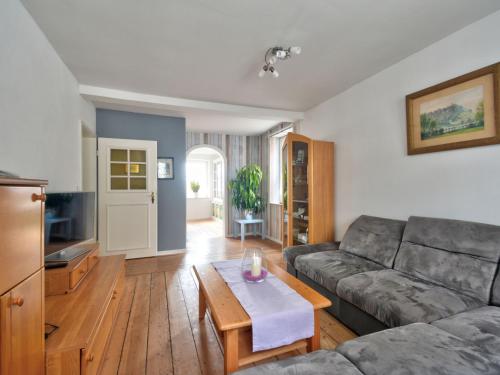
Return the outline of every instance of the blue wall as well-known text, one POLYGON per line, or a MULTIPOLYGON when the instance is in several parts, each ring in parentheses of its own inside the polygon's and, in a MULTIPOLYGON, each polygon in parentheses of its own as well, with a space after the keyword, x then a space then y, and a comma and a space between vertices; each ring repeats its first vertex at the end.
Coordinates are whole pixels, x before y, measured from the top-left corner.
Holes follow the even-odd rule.
POLYGON ((182 249, 186 247, 186 198, 185 175, 186 149, 186 131, 184 118, 178 118, 134 113, 100 109, 96 110, 96 131, 98 137, 147 140, 158 140, 158 157, 174 157, 174 180, 158 180, 158 250, 167 250, 182 249))

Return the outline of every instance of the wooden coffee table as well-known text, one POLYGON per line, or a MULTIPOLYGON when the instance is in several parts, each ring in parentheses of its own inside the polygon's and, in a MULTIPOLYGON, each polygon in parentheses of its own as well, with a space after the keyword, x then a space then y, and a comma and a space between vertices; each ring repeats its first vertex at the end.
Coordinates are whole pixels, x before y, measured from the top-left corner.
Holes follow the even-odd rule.
POLYGON ((314 336, 308 339, 300 340, 288 345, 264 351, 252 353, 252 334, 251 329, 252 323, 250 318, 221 276, 211 264, 192 267, 199 282, 199 319, 203 320, 208 307, 209 311, 214 322, 224 349, 224 371, 226 375, 237 370, 242 366, 271 357, 299 349, 305 348, 309 353, 320 348, 320 329, 319 310, 331 306, 331 302, 320 294, 278 266, 269 263, 268 270, 312 304, 314 308, 314 336))

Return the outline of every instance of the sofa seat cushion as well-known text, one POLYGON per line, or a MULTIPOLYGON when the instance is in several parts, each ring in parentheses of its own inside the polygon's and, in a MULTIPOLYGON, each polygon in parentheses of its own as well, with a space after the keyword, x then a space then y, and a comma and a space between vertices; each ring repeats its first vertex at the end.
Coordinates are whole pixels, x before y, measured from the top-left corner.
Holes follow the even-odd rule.
POLYGON ((432 325, 439 327, 441 329, 461 338, 472 342, 486 351, 492 354, 500 354, 500 308, 493 306, 487 306, 458 314, 451 317, 433 322, 432 325))
POLYGON ((320 350, 305 355, 287 358, 287 359, 254 367, 234 373, 236 375, 329 375, 333 374, 352 375, 362 375, 362 373, 350 362, 340 354, 334 351, 320 350))
POLYGON ((384 269, 384 267, 374 262, 343 251, 328 251, 326 252, 314 253, 297 257, 295 263, 296 270, 307 276, 336 295, 337 281, 349 276, 364 272, 384 269))
POLYGON ((362 273, 345 278, 339 281, 337 288, 337 295, 341 298, 354 305, 390 327, 394 327, 417 322, 427 323, 484 305, 481 301, 435 284, 414 278, 403 273, 393 270, 383 270, 362 273))
POLYGON ((323 242, 325 243, 310 244, 294 246, 288 247, 284 249, 284 257, 287 263, 295 267, 295 260, 298 256, 303 255, 320 252, 338 250, 340 242, 323 242))
POLYGON ((460 338, 433 326, 422 323, 417 323, 406 326, 395 328, 379 332, 348 341, 337 347, 337 351, 342 354, 354 364, 366 375, 491 375, 500 373, 500 364, 496 358, 486 353, 480 348, 460 338))
POLYGON ((351 224, 348 229, 343 238, 339 248, 345 251, 371 260, 387 268, 392 268, 397 253, 401 242, 406 222, 402 221, 362 215, 351 224))

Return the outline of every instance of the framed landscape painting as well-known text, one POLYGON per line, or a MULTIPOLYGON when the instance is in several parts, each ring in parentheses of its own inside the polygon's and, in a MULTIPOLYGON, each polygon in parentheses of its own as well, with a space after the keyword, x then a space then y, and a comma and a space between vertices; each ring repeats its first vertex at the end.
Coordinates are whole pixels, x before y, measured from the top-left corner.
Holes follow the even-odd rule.
POLYGON ((408 155, 487 145, 500 143, 500 80, 500 62, 409 95, 406 98, 408 155))

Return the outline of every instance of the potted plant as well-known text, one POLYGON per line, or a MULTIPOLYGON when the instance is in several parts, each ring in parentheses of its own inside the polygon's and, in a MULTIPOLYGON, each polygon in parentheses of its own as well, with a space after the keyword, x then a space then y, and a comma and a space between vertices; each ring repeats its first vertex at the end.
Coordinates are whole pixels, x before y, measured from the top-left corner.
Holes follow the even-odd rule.
POLYGON ((264 211, 265 206, 263 197, 260 194, 260 187, 263 175, 261 169, 258 165, 253 164, 240 168, 236 173, 236 177, 230 181, 228 186, 232 194, 232 203, 240 212, 244 213, 246 219, 251 220, 254 215, 264 211))
POLYGON ((200 188, 200 186, 199 182, 195 181, 191 181, 190 184, 191 189, 195 196, 196 197, 198 196, 198 192, 200 188))

